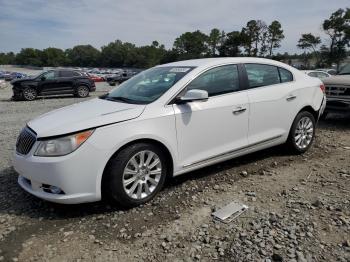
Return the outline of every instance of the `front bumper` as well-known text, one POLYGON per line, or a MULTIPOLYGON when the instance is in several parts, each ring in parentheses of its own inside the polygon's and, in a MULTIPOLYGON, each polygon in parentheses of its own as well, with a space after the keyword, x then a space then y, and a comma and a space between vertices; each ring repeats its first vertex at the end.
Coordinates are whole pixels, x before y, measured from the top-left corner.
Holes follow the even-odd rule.
POLYGON ((328 112, 335 111, 333 112, 350 111, 350 96, 349 98, 333 97, 328 97, 327 100, 328 100, 326 110, 328 112))
POLYGON ((13 160, 13 164, 16 171, 20 174, 18 182, 21 187, 28 192, 42 199, 53 202, 68 204, 73 204, 98 201, 101 199, 100 180, 103 170, 104 161, 101 159, 102 153, 87 141, 77 150, 69 155, 58 157, 38 157, 33 155, 38 143, 37 141, 29 154, 25 156, 15 153, 13 160), (59 188, 64 192, 58 193, 53 193, 46 190, 50 185, 59 188))

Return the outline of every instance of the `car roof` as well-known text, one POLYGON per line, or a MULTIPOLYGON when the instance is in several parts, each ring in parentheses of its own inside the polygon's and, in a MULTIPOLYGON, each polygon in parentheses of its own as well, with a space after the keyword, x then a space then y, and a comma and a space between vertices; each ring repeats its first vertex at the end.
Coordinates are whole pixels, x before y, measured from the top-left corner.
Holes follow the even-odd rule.
POLYGON ((263 58, 241 57, 223 57, 225 58, 219 57, 221 58, 208 58, 196 59, 180 61, 161 65, 158 67, 173 66, 181 66, 196 67, 200 67, 213 66, 222 64, 227 63, 257 63, 270 64, 284 67, 289 66, 283 63, 273 60, 263 58))

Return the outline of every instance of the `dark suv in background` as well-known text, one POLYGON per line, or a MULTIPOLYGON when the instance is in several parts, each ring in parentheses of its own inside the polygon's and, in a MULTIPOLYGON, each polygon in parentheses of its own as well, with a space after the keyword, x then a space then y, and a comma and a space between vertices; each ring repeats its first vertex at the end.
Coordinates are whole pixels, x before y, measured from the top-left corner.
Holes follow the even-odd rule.
POLYGON ((37 76, 28 78, 15 80, 11 81, 13 88, 13 100, 25 100, 29 101, 34 100, 38 96, 62 95, 71 94, 78 97, 86 97, 90 94, 88 93, 96 90, 95 83, 88 77, 82 74, 81 72, 72 70, 50 70, 42 73, 37 76))

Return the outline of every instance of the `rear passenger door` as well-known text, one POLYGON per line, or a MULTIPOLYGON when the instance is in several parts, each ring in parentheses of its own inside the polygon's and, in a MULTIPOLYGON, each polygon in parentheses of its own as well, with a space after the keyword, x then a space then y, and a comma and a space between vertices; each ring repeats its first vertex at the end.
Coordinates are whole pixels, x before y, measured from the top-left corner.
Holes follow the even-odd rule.
POLYGON ((297 97, 295 93, 296 85, 293 79, 292 73, 285 69, 271 65, 263 64, 256 64, 250 63, 244 65, 248 82, 248 95, 250 104, 249 127, 249 132, 248 136, 249 144, 254 144, 272 141, 288 135, 291 124, 296 114, 295 110, 296 106, 297 97))
POLYGON ((62 94, 68 94, 73 93, 73 89, 74 81, 75 74, 78 74, 79 77, 79 73, 73 71, 63 70, 61 71, 59 71, 59 75, 57 87, 57 92, 58 92, 62 94))

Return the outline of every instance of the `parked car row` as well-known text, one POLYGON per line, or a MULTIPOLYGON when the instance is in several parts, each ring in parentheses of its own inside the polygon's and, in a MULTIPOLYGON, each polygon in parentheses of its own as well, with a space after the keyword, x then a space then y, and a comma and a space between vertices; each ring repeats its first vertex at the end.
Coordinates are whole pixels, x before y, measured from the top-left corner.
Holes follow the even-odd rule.
POLYGON ((1 71, 0 72, 0 79, 4 79, 6 81, 10 81, 14 79, 20 79, 28 77, 29 76, 23 73, 17 72, 1 71))

